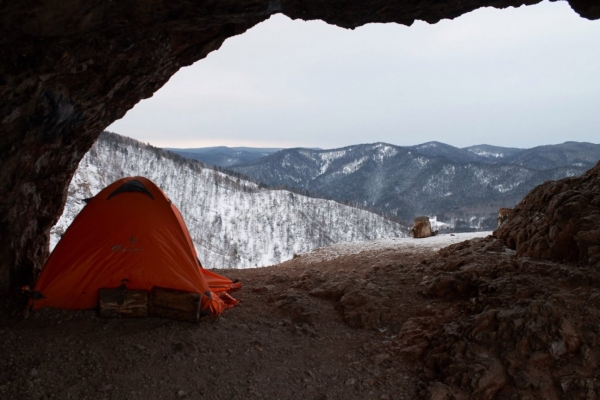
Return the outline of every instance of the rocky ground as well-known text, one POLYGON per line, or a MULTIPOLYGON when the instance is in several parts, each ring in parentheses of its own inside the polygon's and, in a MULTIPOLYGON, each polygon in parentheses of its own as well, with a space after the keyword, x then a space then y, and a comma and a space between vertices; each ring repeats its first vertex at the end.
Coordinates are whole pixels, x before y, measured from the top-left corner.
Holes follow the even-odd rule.
POLYGON ((5 399, 232 399, 253 398, 276 399, 417 399, 550 399, 599 398, 600 388, 600 273, 592 267, 550 263, 522 258, 491 236, 459 243, 438 251, 435 246, 410 247, 393 242, 356 251, 311 253, 274 267, 244 270, 228 270, 225 275, 242 280, 244 287, 234 294, 242 303, 219 317, 194 324, 158 319, 101 319, 93 311, 77 312, 43 310, 27 316, 4 317, 0 323, 0 398, 5 399))
POLYGON ((240 279, 245 286, 233 295, 242 303, 215 319, 205 319, 199 325, 159 319, 101 319, 93 311, 77 312, 42 310, 26 318, 18 317, 2 321, 0 349, 0 399, 72 399, 265 398, 279 399, 296 398, 414 398, 419 390, 419 367, 402 362, 396 355, 398 323, 415 312, 415 306, 423 301, 418 295, 418 279, 411 277, 406 281, 399 276, 407 266, 418 265, 431 251, 418 254, 390 249, 378 250, 312 263, 308 255, 274 267, 244 270, 229 270, 225 275, 240 279), (369 298, 364 310, 354 310, 364 298, 369 298), (400 302, 394 311, 391 305, 400 302))

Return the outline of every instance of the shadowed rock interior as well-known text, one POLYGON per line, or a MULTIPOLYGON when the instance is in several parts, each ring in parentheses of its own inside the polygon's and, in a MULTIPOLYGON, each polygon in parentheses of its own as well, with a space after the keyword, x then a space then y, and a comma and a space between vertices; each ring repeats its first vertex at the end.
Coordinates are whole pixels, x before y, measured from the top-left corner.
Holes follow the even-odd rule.
MULTIPOLYGON (((481 7, 490 6, 498 8, 537 4, 539 0, 420 0, 413 2, 382 0, 324 2, 320 1, 274 0, 211 1, 201 2, 186 0, 148 2, 139 0, 108 2, 27 0, 0 3, 0 95, 3 100, 0 106, 0 238, 0 292, 32 281, 48 254, 48 233, 62 211, 69 182, 80 160, 102 131, 114 121, 120 118, 140 100, 150 97, 179 69, 205 57, 219 48, 225 39, 242 33, 276 13, 282 13, 294 19, 317 19, 346 28, 354 28, 372 22, 393 22, 408 25, 419 19, 433 24, 443 18, 454 18, 481 7)), ((570 0, 571 7, 584 18, 600 19, 600 2, 596 0, 570 0)), ((578 240, 583 244, 590 238, 581 236, 578 240)))

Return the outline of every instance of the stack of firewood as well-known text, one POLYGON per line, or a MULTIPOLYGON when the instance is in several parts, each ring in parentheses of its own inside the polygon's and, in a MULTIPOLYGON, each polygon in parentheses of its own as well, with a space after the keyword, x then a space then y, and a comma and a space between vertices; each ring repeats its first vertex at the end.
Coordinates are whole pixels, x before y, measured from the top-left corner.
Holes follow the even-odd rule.
POLYGON ((199 293, 193 293, 172 289, 157 287, 153 287, 149 294, 146 290, 129 290, 124 286, 117 288, 107 288, 99 290, 99 312, 101 316, 112 318, 125 317, 143 317, 152 316, 172 319, 181 321, 198 322, 200 318, 201 300, 203 296, 199 293))

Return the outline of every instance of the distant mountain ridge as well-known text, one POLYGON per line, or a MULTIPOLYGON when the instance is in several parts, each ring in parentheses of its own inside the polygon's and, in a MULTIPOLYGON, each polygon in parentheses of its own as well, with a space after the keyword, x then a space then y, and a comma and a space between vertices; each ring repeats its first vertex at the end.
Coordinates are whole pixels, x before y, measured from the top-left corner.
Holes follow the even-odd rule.
POLYGON ((586 142, 575 142, 571 141, 560 144, 539 146, 530 149, 510 148, 484 144, 460 148, 434 141, 412 146, 404 147, 430 157, 443 156, 453 162, 461 164, 471 162, 478 162, 490 164, 501 164, 505 165, 514 164, 538 170, 572 166, 577 167, 592 168, 600 157, 600 145, 586 142))
POLYGON ((165 150, 171 151, 184 157, 196 160, 210 165, 214 165, 223 167, 227 167, 239 164, 248 163, 276 152, 282 150, 282 148, 263 148, 241 147, 234 147, 218 146, 216 147, 194 148, 165 148, 165 150))
POLYGON ((495 215, 499 207, 511 207, 535 186, 547 180, 579 175, 593 166, 600 157, 600 144, 569 142, 560 145, 542 146, 531 149, 519 149, 485 145, 473 146, 463 149, 437 142, 428 142, 420 145, 405 147, 383 143, 363 144, 328 150, 314 150, 299 148, 283 150, 246 164, 236 165, 229 168, 271 186, 298 188, 322 197, 350 201, 390 213, 407 220, 421 214, 437 215, 440 220, 458 218, 477 222, 468 226, 489 229, 495 226, 495 215), (481 225, 484 219, 488 221, 486 226, 481 225))
POLYGON ((430 157, 445 157, 454 162, 460 163, 475 162, 488 162, 488 159, 480 156, 472 152, 439 142, 434 141, 412 146, 405 146, 406 149, 409 149, 423 155, 430 157))
POLYGON ((463 148, 463 149, 473 153, 481 157, 483 157, 493 161, 497 161, 503 159, 505 159, 518 153, 524 150, 520 148, 511 148, 489 145, 484 144, 482 145, 476 145, 463 148))
POLYGON ((581 142, 566 142, 562 144, 556 145, 539 146, 531 149, 525 149, 506 158, 506 163, 516 164, 539 170, 546 169, 550 169, 562 166, 567 166, 582 167, 587 170, 594 166, 600 157, 600 145, 596 144, 581 142))
MULTIPOLYGON (((422 155, 430 157, 444 157, 452 162, 460 164, 472 162, 478 162, 488 164, 514 164, 538 170, 550 169, 569 166, 576 167, 591 168, 600 157, 600 144, 570 141, 561 144, 538 146, 530 149, 503 147, 484 144, 460 148, 439 142, 433 141, 411 146, 400 146, 384 143, 375 143, 416 152, 422 155)), ((223 167, 242 167, 255 161, 281 151, 293 150, 294 149, 271 148, 236 147, 218 146, 214 147, 194 148, 164 148, 167 150, 188 158, 212 165, 223 167)), ((334 152, 342 149, 296 148, 312 151, 319 151, 334 152)), ((345 146, 344 149, 363 145, 345 146)))

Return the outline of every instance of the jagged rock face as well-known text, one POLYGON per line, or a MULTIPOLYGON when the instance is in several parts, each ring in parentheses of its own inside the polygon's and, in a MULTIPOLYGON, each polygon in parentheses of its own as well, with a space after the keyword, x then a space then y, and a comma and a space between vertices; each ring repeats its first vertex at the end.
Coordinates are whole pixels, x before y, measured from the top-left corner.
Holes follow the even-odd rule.
POLYGON ((494 236, 504 241, 511 249, 516 250, 518 256, 562 262, 571 262, 586 265, 600 265, 600 161, 596 166, 580 177, 547 182, 535 188, 517 205, 501 228, 494 232, 494 236))
MULTIPOLYGON (((60 215, 69 181, 80 160, 104 128, 121 117, 140 100, 152 96, 179 68, 193 63, 219 47, 226 38, 239 34, 276 13, 281 12, 293 18, 318 19, 350 29, 371 22, 395 22, 409 25, 417 18, 434 24, 442 18, 453 18, 483 6, 505 7, 535 4, 540 0, 419 0, 411 3, 383 0, 331 2, 255 0, 227 1, 159 0, 151 2, 137 0, 105 2, 25 0, 0 3, 0 97, 2 101, 0 108, 0 238, 0 292, 5 291, 10 283, 17 284, 29 282, 32 269, 41 264, 47 254, 49 229, 60 215)), ((571 0, 570 4, 582 17, 600 19, 600 4, 598 0, 571 0)))
POLYGON ((427 261, 426 265, 423 294, 425 298, 438 300, 435 307, 440 316, 433 320, 424 315, 408 319, 399 333, 401 352, 411 355, 424 365, 424 374, 429 384, 424 398, 435 399, 552 399, 597 398, 600 385, 600 350, 597 336, 600 299, 598 288, 600 277, 597 267, 534 260, 517 256, 516 252, 505 247, 502 242, 491 237, 460 243, 440 250, 439 255, 427 261))

